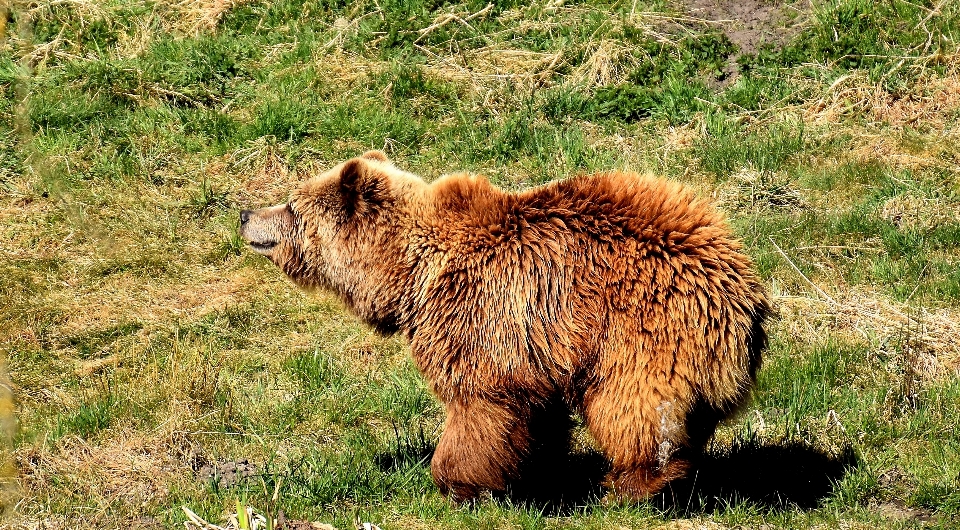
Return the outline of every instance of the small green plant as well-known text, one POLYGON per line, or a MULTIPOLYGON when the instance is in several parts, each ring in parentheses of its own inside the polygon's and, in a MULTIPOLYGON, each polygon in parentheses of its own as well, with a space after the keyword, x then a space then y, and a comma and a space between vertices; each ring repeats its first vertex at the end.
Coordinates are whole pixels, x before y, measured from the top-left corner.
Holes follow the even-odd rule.
POLYGON ((229 227, 227 232, 223 237, 213 254, 214 260, 222 262, 232 257, 242 255, 246 245, 245 240, 240 236, 238 224, 234 222, 229 227))
POLYGON ((259 111, 249 133, 253 139, 269 136, 280 140, 293 142, 302 140, 312 133, 313 124, 316 120, 315 108, 297 99, 283 99, 266 103, 259 111))
POLYGON ((205 175, 200 182, 199 189, 191 195, 189 202, 189 208, 193 217, 198 218, 208 217, 218 211, 229 207, 228 192, 224 191, 218 190, 211 184, 205 175))
POLYGON ((802 152, 806 146, 803 121, 788 121, 772 124, 760 130, 745 129, 736 120, 722 113, 709 113, 706 120, 705 133, 696 146, 694 152, 699 159, 701 167, 706 171, 724 179, 734 172, 746 167, 751 167, 760 172, 775 172, 785 168, 793 156, 802 152))
POLYGON ((277 520, 269 510, 264 514, 257 513, 253 507, 248 505, 245 501, 236 500, 236 526, 237 530, 274 530, 277 526, 277 520))
POLYGON ((57 421, 54 430, 54 439, 69 434, 87 439, 110 427, 119 412, 119 401, 116 395, 108 391, 106 394, 98 396, 82 403, 74 410, 60 416, 57 421))

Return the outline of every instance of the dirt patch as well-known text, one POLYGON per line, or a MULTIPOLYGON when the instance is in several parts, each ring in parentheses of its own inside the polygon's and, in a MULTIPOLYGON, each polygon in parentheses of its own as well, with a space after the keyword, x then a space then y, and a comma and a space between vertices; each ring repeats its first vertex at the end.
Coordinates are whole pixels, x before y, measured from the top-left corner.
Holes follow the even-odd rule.
POLYGON ((936 518, 932 512, 928 510, 913 508, 907 506, 901 502, 897 501, 892 501, 874 505, 873 509, 886 519, 898 521, 917 521, 923 523, 933 522, 936 518))
POLYGON ((721 24, 728 38, 739 47, 741 53, 750 54, 756 53, 763 44, 779 45, 783 43, 784 37, 780 27, 783 17, 783 7, 781 3, 773 3, 760 0, 687 0, 687 7, 691 15, 721 24))
POLYGON ((733 43, 737 45, 739 52, 728 59, 723 71, 724 76, 719 86, 727 86, 733 84, 739 75, 738 56, 754 54, 765 45, 770 45, 776 48, 783 46, 795 32, 785 28, 786 18, 786 3, 760 0, 685 0, 686 9, 692 17, 716 23, 733 43))
POLYGON ((204 481, 213 481, 218 482, 221 487, 230 487, 238 484, 257 473, 257 468, 246 459, 235 461, 221 461, 210 463, 201 467, 197 473, 198 478, 204 481))

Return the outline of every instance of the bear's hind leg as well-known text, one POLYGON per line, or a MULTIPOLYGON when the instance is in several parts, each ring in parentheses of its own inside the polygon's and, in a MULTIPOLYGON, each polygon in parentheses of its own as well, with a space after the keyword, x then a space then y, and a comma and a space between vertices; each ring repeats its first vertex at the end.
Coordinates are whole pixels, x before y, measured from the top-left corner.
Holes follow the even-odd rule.
POLYGON ((607 484, 611 490, 611 497, 618 500, 645 500, 662 490, 669 482, 685 476, 690 466, 690 457, 689 441, 683 425, 682 411, 678 410, 673 400, 656 398, 656 393, 651 393, 643 400, 628 402, 609 395, 593 395, 585 404, 585 416, 589 429, 610 462, 611 469, 607 476, 607 484))
POLYGON ((528 456, 521 463, 519 470, 519 480, 511 484, 512 496, 519 501, 529 501, 537 503, 552 502, 559 502, 570 493, 570 467, 571 435, 574 425, 569 408, 558 398, 544 404, 532 406, 528 426, 530 441, 528 456))
POLYGON ((613 463, 612 468, 607 478, 607 482, 611 490, 610 495, 614 500, 629 501, 638 501, 648 499, 662 490, 671 482, 684 477, 690 467, 690 461, 675 455, 669 461, 662 463, 655 459, 639 460, 628 463, 613 463))

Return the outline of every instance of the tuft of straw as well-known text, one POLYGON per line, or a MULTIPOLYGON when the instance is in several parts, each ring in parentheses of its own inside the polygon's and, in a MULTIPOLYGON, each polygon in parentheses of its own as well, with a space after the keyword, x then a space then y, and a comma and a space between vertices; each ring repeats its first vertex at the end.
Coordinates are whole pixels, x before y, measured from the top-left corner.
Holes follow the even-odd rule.
POLYGON ((931 309, 910 306, 873 293, 859 290, 836 291, 829 299, 798 296, 780 296, 777 300, 781 315, 781 324, 791 336, 811 341, 818 341, 827 333, 844 333, 865 340, 892 355, 889 368, 906 367, 922 382, 932 382, 960 375, 960 311, 945 308, 931 309))
POLYGON ((44 492, 62 489, 64 483, 70 484, 79 496, 101 503, 103 509, 118 503, 134 506, 162 502, 167 498, 172 480, 183 466, 174 459, 169 449, 169 440, 149 439, 135 433, 128 433, 128 436, 119 436, 100 444, 69 435, 51 447, 24 447, 15 452, 26 496, 40 497, 44 492))
POLYGON ((745 167, 732 175, 717 192, 719 205, 728 209, 744 210, 745 209, 757 212, 796 210, 804 208, 806 203, 799 190, 795 189, 790 182, 784 175, 767 171, 760 171, 750 167, 745 167))
POLYGON ((588 43, 587 59, 575 69, 570 77, 575 84, 589 88, 600 87, 624 82, 631 71, 635 69, 641 62, 639 58, 634 56, 632 48, 624 45, 618 41, 606 39, 588 43))
POLYGON ((169 12, 176 14, 175 24, 182 30, 194 34, 215 29, 225 14, 240 2, 233 0, 181 0, 170 2, 165 6, 169 12))

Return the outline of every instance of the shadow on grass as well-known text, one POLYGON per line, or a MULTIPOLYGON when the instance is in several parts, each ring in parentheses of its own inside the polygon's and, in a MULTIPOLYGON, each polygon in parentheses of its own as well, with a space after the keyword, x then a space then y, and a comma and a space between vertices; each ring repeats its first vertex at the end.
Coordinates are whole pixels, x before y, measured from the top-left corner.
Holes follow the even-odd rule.
MULTIPOLYGON (((829 454, 800 441, 763 442, 747 441, 722 448, 713 446, 694 465, 686 478, 675 481, 648 502, 659 509, 681 515, 692 515, 712 512, 731 505, 752 504, 762 510, 774 511, 797 507, 801 509, 813 509, 832 494, 835 486, 846 474, 859 465, 852 449, 848 447, 839 454, 829 454)), ((599 503, 607 491, 602 483, 610 465, 599 452, 590 451, 570 454, 566 462, 539 463, 528 469, 529 480, 517 485, 503 498, 513 503, 534 507, 546 513, 561 515, 574 512, 580 513, 599 503)), ((383 469, 416 463, 428 466, 434 447, 421 441, 399 446, 393 452, 380 455, 377 463, 383 469)))
POLYGON ((828 454, 801 441, 783 441, 778 443, 743 442, 726 448, 713 448, 705 453, 686 478, 675 481, 649 502, 660 508, 687 514, 710 512, 741 503, 752 504, 764 510, 773 511, 794 507, 802 509, 813 509, 832 494, 835 486, 844 476, 858 466, 856 455, 849 446, 837 454, 828 454))

